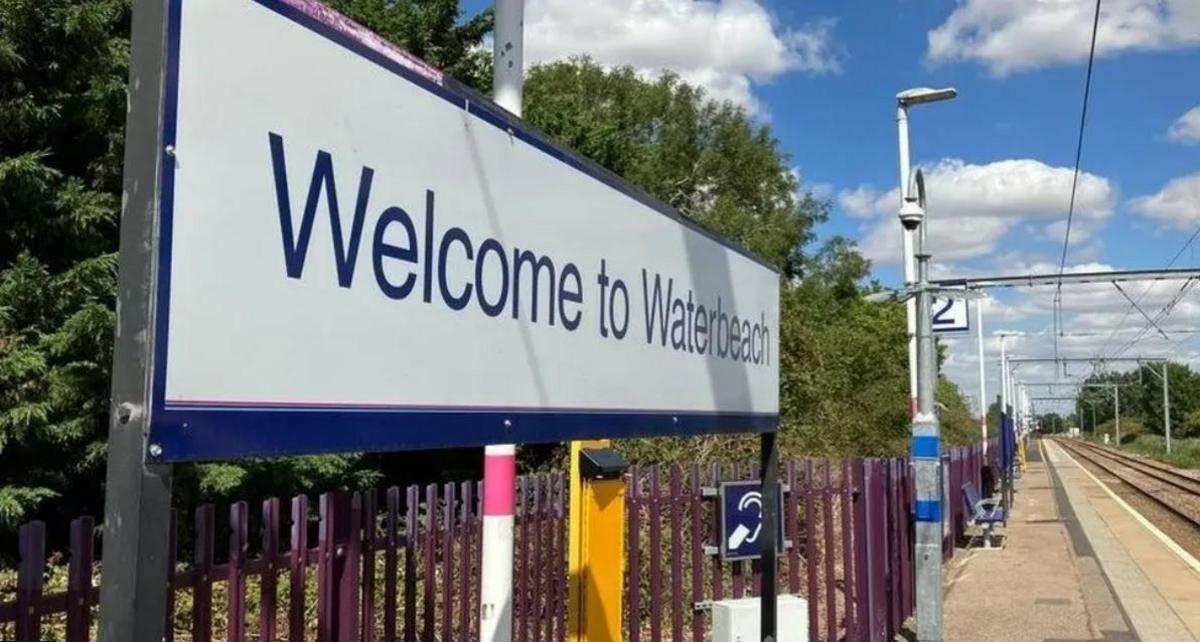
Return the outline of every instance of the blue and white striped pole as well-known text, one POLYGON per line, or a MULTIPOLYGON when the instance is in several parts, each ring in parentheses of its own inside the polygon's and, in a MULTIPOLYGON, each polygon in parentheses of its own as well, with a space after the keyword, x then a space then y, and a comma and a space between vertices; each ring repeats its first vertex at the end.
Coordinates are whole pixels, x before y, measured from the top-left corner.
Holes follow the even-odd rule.
POLYGON ((943 639, 942 622, 942 549, 943 523, 940 427, 935 407, 935 389, 937 377, 937 360, 931 326, 931 295, 929 291, 928 268, 929 256, 923 247, 918 249, 917 337, 918 409, 912 425, 912 454, 915 479, 915 578, 917 639, 921 642, 939 642, 943 639))

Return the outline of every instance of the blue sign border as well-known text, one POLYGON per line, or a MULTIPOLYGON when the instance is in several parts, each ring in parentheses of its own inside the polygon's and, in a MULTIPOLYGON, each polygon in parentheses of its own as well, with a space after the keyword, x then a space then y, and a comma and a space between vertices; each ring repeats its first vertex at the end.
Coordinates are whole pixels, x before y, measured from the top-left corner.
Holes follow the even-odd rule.
MULTIPOLYGON (((492 443, 544 443, 591 437, 677 436, 708 433, 773 432, 778 424, 778 413, 707 413, 675 410, 440 407, 318 406, 267 404, 187 405, 164 403, 168 341, 175 158, 168 150, 175 146, 182 3, 189 0, 170 0, 167 21, 167 59, 163 116, 163 149, 160 161, 158 238, 150 441, 156 448, 145 456, 150 461, 212 460, 342 452, 372 452, 488 445, 492 443)), ((441 84, 424 77, 358 39, 286 3, 269 0, 246 0, 260 5, 316 33, 493 126, 503 130, 556 159, 643 203, 668 218, 777 273, 777 268, 752 253, 705 228, 580 155, 559 146, 478 94, 447 76, 441 84)))

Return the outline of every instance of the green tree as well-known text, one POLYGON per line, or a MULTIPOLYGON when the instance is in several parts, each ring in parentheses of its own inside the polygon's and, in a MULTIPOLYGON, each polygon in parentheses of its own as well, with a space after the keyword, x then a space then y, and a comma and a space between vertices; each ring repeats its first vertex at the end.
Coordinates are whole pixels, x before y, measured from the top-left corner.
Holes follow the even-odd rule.
POLYGON ((491 51, 481 47, 484 37, 491 31, 493 16, 490 8, 464 21, 459 0, 325 0, 328 5, 414 55, 485 95, 491 94, 491 51))
MULTIPOLYGON (((40 514, 62 518, 99 508, 103 481, 116 281, 117 249, 130 21, 129 0, 0 0, 0 532, 7 530, 48 499, 40 514)), ((457 0, 335 0, 331 4, 381 34, 480 90, 487 90, 490 79, 489 55, 479 47, 492 24, 490 11, 463 22, 457 0)), ((244 462, 179 469, 177 488, 184 496, 255 495, 254 488, 272 492, 354 483, 372 475, 355 455, 244 462)))

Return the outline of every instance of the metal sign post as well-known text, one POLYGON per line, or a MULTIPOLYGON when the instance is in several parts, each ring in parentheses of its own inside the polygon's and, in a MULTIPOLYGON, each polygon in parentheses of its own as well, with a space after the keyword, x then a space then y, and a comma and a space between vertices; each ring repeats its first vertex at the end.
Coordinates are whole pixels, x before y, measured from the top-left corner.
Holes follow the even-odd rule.
POLYGON ((164 165, 170 165, 170 131, 164 129, 163 97, 166 84, 166 37, 169 20, 178 18, 168 13, 168 0, 137 0, 133 3, 130 65, 124 163, 124 197, 120 233, 120 260, 106 477, 103 561, 104 574, 100 598, 100 639, 104 642, 160 642, 165 636, 169 568, 168 556, 172 465, 144 463, 148 445, 154 346, 154 293, 158 278, 156 267, 160 179, 164 165))
POLYGON ((761 546, 761 588, 760 609, 761 619, 760 630, 762 642, 775 642, 777 635, 777 531, 781 518, 779 514, 780 502, 778 478, 778 450, 776 432, 764 432, 760 437, 760 447, 761 493, 763 504, 763 512, 761 546))

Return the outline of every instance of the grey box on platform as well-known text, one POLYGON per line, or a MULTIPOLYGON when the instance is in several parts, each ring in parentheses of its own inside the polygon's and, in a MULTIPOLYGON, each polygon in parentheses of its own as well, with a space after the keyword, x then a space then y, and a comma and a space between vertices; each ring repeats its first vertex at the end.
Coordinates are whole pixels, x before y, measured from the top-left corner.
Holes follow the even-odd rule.
MULTIPOLYGON (((717 601, 712 603, 712 642, 757 642, 760 638, 760 601, 757 597, 717 601)), ((809 626, 807 600, 789 595, 782 595, 777 598, 777 642, 807 642, 809 626)))

